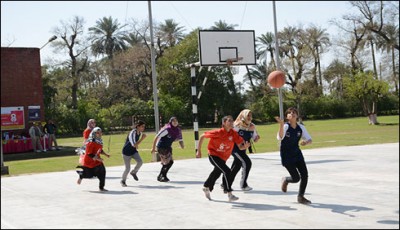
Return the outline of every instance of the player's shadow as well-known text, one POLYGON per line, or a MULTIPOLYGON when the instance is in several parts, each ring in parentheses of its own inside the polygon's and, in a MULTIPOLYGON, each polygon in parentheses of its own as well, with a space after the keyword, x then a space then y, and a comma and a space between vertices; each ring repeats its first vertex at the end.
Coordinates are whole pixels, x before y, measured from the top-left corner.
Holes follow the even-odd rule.
POLYGON ((141 185, 137 186, 138 188, 149 189, 181 189, 185 187, 180 187, 168 185, 158 185, 154 186, 148 185, 141 185))
POLYGON ((211 200, 211 201, 219 203, 225 203, 232 204, 232 208, 235 209, 243 209, 259 211, 265 211, 284 210, 298 210, 289 206, 279 206, 266 204, 254 203, 234 202, 225 201, 217 200, 211 200))
POLYGON ((138 194, 138 193, 131 191, 123 191, 113 190, 109 190, 105 192, 101 191, 89 191, 90 193, 94 193, 108 195, 127 195, 138 194))
POLYGON ((378 221, 377 222, 377 223, 384 224, 399 225, 399 221, 397 220, 380 220, 378 221))
POLYGON ((351 211, 351 212, 370 211, 374 209, 370 208, 369 208, 361 206, 347 205, 329 204, 316 203, 312 203, 312 204, 308 205, 314 208, 330 209, 331 211, 331 212, 349 216, 350 217, 355 217, 355 215, 346 213, 351 211))
POLYGON ((350 161, 354 161, 352 160, 317 160, 313 161, 307 161, 308 166, 310 164, 314 164, 329 163, 339 162, 350 161))
MULTIPOLYGON (((243 192, 247 194, 254 194, 271 195, 295 195, 299 193, 296 191, 288 191, 285 193, 281 192, 283 191, 274 190, 276 191, 259 190, 243 191, 239 190, 236 192, 243 192)), ((304 194, 307 195, 307 194, 308 193, 304 194)))
POLYGON ((202 184, 205 182, 201 181, 171 181, 168 183, 177 184, 202 184))

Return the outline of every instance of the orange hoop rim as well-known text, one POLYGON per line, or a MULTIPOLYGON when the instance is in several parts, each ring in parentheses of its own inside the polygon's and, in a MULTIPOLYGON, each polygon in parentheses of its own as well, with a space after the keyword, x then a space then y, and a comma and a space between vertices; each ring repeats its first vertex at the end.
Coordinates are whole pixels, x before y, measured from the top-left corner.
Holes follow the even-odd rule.
POLYGON ((226 59, 226 64, 229 66, 233 64, 233 62, 238 62, 244 59, 242 58, 244 57, 239 57, 237 58, 232 58, 226 59))

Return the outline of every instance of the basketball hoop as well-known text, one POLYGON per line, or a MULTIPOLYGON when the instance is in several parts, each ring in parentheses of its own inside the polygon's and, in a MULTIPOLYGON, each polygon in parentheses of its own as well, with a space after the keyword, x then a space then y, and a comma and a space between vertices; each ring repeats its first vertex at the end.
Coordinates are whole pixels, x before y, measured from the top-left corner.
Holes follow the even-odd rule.
POLYGON ((226 59, 226 63, 229 67, 230 66, 234 63, 232 62, 238 62, 244 59, 242 58, 244 57, 240 57, 236 58, 232 58, 226 59))

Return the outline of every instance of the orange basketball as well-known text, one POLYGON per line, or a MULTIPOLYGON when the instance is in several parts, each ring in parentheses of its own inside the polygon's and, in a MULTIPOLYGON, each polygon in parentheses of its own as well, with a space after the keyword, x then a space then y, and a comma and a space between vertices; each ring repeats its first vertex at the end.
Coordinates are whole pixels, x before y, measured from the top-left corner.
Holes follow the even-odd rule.
POLYGON ((276 71, 271 72, 268 77, 267 80, 270 86, 274 88, 278 88, 282 87, 285 83, 285 74, 284 72, 279 70, 274 70, 276 71))

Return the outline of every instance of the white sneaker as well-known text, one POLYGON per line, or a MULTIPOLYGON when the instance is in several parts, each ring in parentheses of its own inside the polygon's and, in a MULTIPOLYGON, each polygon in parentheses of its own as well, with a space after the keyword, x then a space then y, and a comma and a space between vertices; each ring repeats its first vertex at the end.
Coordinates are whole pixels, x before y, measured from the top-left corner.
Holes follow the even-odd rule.
POLYGON ((229 202, 236 201, 239 199, 239 198, 232 194, 233 193, 228 193, 229 202))
POLYGON ((203 192, 204 192, 207 199, 210 200, 211 200, 210 191, 208 187, 203 187, 203 192))
POLYGON ((253 190, 253 188, 249 186, 247 186, 241 189, 244 191, 249 191, 253 190))

